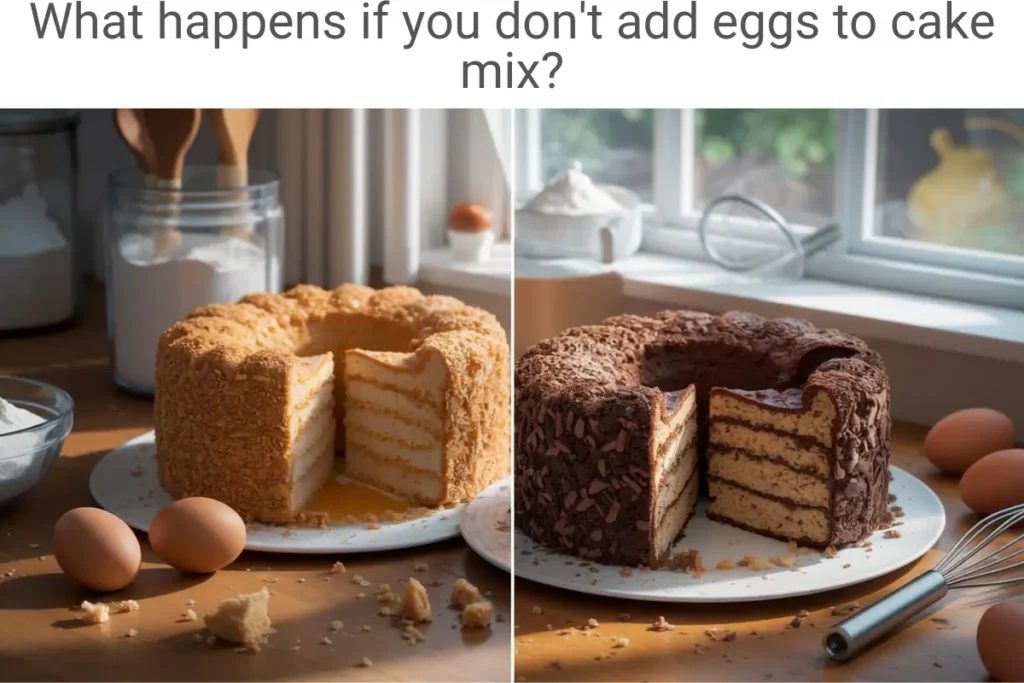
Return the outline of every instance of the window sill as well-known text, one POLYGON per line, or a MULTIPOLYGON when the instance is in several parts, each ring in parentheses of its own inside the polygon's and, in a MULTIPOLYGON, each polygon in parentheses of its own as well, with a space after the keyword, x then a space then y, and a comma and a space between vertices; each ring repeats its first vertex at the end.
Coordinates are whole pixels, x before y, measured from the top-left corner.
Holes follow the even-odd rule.
POLYGON ((511 296, 512 251, 509 242, 500 242, 494 246, 491 256, 487 261, 476 263, 457 261, 449 248, 429 250, 421 255, 419 271, 419 279, 423 282, 435 285, 460 288, 477 292, 509 297, 511 296))
POLYGON ((713 265, 671 257, 642 253, 608 267, 623 278, 623 296, 714 312, 742 309, 770 317, 792 316, 805 318, 822 327, 835 327, 858 336, 1024 364, 1024 312, 828 281, 808 279, 787 283, 743 282, 713 265))

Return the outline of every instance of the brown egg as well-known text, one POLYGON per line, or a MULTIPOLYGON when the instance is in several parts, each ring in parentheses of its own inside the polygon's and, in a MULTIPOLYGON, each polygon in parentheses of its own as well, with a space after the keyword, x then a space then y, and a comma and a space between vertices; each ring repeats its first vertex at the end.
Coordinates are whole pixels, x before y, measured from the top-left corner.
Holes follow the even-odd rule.
POLYGON ((989 454, 970 467, 960 480, 960 490, 962 499, 967 506, 980 514, 987 515, 1024 502, 1024 449, 1008 449, 989 454))
POLYGON ((996 604, 986 610, 979 621, 977 633, 977 647, 981 659, 992 678, 1007 683, 1024 680, 1024 659, 1019 652, 1024 641, 1024 601, 1017 599, 996 604))
POLYGON ((940 470, 949 474, 962 474, 972 465, 983 457, 996 451, 1012 448, 1014 444, 1014 426, 1009 417, 995 410, 984 408, 973 408, 952 413, 938 422, 928 433, 924 442, 924 454, 940 470))
POLYGON ((476 203, 467 202, 457 205, 452 211, 449 218, 449 224, 452 230, 463 232, 483 232, 494 227, 489 213, 485 207, 476 203))
POLYGON ((246 540, 246 530, 244 522, 235 510, 220 501, 202 497, 193 497, 179 500, 161 509, 154 518, 149 530, 149 540, 154 551, 167 563, 186 572, 199 573, 208 573, 216 571, 230 564, 242 553, 246 540))
POLYGON ((70 510, 61 516, 55 525, 53 537, 54 556, 63 572, 79 583, 93 590, 106 592, 119 590, 131 583, 138 573, 141 565, 141 547, 134 533, 125 522, 107 511, 97 508, 83 507, 70 510))

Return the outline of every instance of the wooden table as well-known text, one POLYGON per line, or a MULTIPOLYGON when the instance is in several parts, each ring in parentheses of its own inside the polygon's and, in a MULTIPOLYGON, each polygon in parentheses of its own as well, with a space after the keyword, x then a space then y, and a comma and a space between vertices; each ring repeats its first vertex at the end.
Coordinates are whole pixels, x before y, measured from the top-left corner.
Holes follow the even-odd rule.
POLYGON ((516 626, 516 675, 518 680, 631 681, 680 680, 712 681, 723 680, 826 681, 865 680, 912 681, 988 681, 975 646, 976 624, 987 606, 1024 592, 1024 587, 1003 590, 981 589, 955 591, 913 624, 848 664, 833 663, 821 652, 823 630, 843 617, 831 616, 832 607, 855 601, 865 606, 930 568, 977 518, 959 500, 957 479, 940 475, 920 453, 925 430, 901 424, 894 431, 894 463, 924 481, 941 497, 947 514, 947 528, 937 548, 910 567, 857 586, 818 595, 760 603, 711 605, 655 604, 597 598, 548 588, 525 580, 517 580, 515 600, 516 626), (704 633, 711 628, 735 630, 738 635, 734 642, 712 642, 704 633), (568 635, 558 635, 559 630, 584 624, 592 617, 601 624, 585 638, 575 631, 568 635), (646 630, 661 615, 676 627, 674 631, 654 632, 646 630), (810 613, 800 629, 785 629, 800 609, 810 613), (627 637, 630 643, 625 649, 611 650, 610 637, 627 637), (616 622, 617 615, 629 613, 628 623, 616 622), (543 611, 540 615, 531 613, 535 605, 543 611), (594 659, 615 651, 612 658, 594 659), (931 618, 948 619, 948 623, 934 622, 931 618))
POLYGON ((149 548, 142 534, 143 566, 137 581, 123 591, 99 598, 105 601, 136 599, 142 607, 138 613, 113 615, 105 625, 84 625, 70 608, 94 597, 62 574, 52 555, 51 536, 55 520, 68 509, 93 504, 86 484, 91 470, 106 451, 152 428, 152 402, 123 396, 111 384, 101 289, 92 285, 87 292, 82 324, 76 328, 43 336, 0 340, 0 374, 14 374, 48 381, 67 390, 76 401, 75 426, 56 465, 43 482, 12 508, 0 512, 0 678, 7 680, 304 680, 508 681, 510 677, 510 578, 474 555, 460 539, 407 551, 355 556, 292 556, 246 553, 230 567, 208 577, 188 577, 164 565, 149 548), (277 631, 259 654, 239 654, 231 647, 210 647, 194 641, 200 625, 179 620, 192 599, 200 616, 226 597, 264 587, 271 590, 271 616, 277 631), (350 577, 357 573, 376 584, 388 583, 397 591, 407 577, 443 581, 443 586, 428 588, 436 621, 424 629, 428 640, 413 647, 405 644, 399 627, 380 615, 371 589, 351 584, 350 577), (464 576, 487 594, 504 620, 487 631, 461 631, 457 612, 446 608, 453 581, 464 576), (336 560, 343 560, 349 573, 332 576, 329 571, 336 560), (328 631, 333 620, 345 622, 341 633, 328 631), (425 562, 430 570, 415 575, 413 564, 425 562), (371 668, 355 668, 364 656, 372 660, 371 668), (130 629, 137 629, 137 637, 125 637, 130 629))

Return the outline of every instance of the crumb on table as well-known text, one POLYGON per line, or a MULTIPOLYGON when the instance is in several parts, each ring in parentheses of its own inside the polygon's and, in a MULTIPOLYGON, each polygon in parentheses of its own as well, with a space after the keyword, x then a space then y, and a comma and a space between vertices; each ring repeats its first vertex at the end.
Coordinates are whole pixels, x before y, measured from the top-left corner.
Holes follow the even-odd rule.
POLYGON ((451 603, 459 608, 463 608, 470 604, 484 601, 483 597, 478 588, 463 578, 459 578, 454 582, 451 595, 451 603))
POLYGON ((410 578, 407 583, 401 606, 401 615, 412 619, 418 623, 431 622, 432 618, 428 594, 425 588, 419 581, 414 578, 410 578))
POLYGON ((487 628, 491 625, 492 603, 485 601, 468 604, 463 610, 461 616, 461 621, 463 629, 470 628, 487 628))
POLYGON ((109 606, 103 603, 92 603, 88 601, 82 601, 80 608, 83 613, 81 619, 87 623, 96 624, 104 623, 109 621, 110 610, 109 606))

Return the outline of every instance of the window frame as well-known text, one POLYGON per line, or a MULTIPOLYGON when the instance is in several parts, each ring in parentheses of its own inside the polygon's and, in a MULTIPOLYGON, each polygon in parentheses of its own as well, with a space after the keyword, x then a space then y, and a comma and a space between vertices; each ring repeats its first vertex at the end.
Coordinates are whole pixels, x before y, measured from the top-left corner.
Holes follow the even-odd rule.
MULTIPOLYGON (((874 235, 875 197, 883 115, 878 109, 845 109, 838 112, 835 169, 835 217, 841 227, 841 239, 835 246, 810 258, 805 271, 807 277, 1008 308, 1024 309, 1024 258, 919 243, 874 235)), ((641 251, 704 261, 708 260, 695 233, 700 214, 695 209, 695 109, 665 109, 654 112, 654 200, 648 211, 641 251)), ((538 190, 542 183, 541 110, 516 110, 516 169, 517 195, 522 197, 538 190)), ((804 226, 794 226, 798 232, 811 230, 804 226)))

